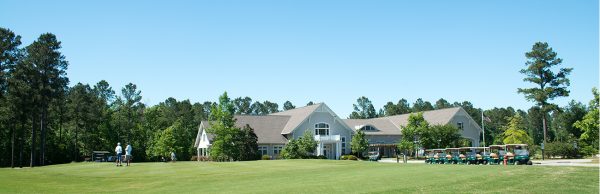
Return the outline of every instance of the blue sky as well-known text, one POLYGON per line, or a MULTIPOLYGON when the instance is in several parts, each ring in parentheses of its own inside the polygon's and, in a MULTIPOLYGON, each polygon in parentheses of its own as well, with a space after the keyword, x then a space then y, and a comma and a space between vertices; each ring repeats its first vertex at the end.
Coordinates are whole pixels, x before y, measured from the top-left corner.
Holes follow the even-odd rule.
POLYGON ((26 46, 44 32, 53 32, 62 42, 62 52, 70 63, 68 73, 72 86, 78 82, 93 84, 105 78, 118 92, 126 83, 133 82, 142 90, 143 102, 152 105, 171 97, 194 101, 215 101, 224 90, 232 97, 247 96, 259 101, 270 100, 282 104, 288 99, 296 105, 305 105, 308 101, 325 102, 342 117, 346 117, 359 96, 367 96, 378 109, 389 101, 397 102, 402 97, 412 103, 420 97, 433 103, 441 97, 451 102, 469 100, 477 107, 487 108, 511 106, 525 110, 533 105, 516 92, 517 88, 533 86, 522 81, 523 76, 518 71, 525 66, 525 54, 537 40, 548 42, 564 61, 563 66, 575 68, 571 75, 571 96, 553 101, 563 106, 572 99, 586 103, 591 99, 591 88, 598 85, 599 76, 598 1, 587 0, 573 1, 372 1, 166 1, 159 2, 139 1, 17 1, 9 0, 0 2, 0 26, 8 28, 20 35, 26 46))

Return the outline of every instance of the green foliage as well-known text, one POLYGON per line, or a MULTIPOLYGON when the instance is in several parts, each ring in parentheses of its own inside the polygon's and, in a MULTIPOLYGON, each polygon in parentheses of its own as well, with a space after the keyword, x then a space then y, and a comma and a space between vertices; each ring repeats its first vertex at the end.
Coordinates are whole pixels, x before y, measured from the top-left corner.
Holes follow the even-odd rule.
POLYGON ((374 107, 371 102, 367 97, 363 96, 357 99, 357 104, 353 104, 354 111, 350 114, 349 118, 352 119, 364 119, 373 118, 377 117, 377 113, 374 107))
POLYGON ((359 158, 354 155, 342 155, 341 157, 340 155, 340 160, 356 160, 354 161, 359 160, 357 159, 359 158))
POLYGON ((313 135, 310 130, 306 130, 304 134, 299 138, 290 140, 284 147, 281 153, 281 157, 285 159, 306 159, 311 157, 315 151, 317 143, 314 139, 313 135))
POLYGON ((287 110, 295 109, 296 108, 290 101, 286 101, 283 106, 284 111, 287 110))
POLYGON ((368 148, 368 141, 365 136, 364 132, 362 130, 358 130, 354 136, 352 138, 351 143, 351 147, 352 153, 353 153, 359 157, 362 157, 362 155, 368 148))
POLYGON ((434 108, 432 104, 428 101, 424 101, 423 99, 419 98, 413 103, 412 111, 415 112, 420 112, 425 111, 434 110, 434 108))
POLYGON ((503 141, 504 144, 527 144, 531 145, 532 143, 532 139, 530 138, 525 130, 523 130, 524 125, 523 120, 521 116, 517 114, 511 118, 507 126, 503 135, 504 138, 503 141))
POLYGON ((559 141, 568 141, 580 138, 582 132, 579 128, 572 126, 575 122, 583 119, 587 112, 585 105, 579 102, 572 100, 567 106, 558 111, 554 111, 552 117, 551 121, 553 131, 556 135, 555 139, 559 141))
POLYGON ((261 159, 264 160, 271 160, 271 157, 268 155, 262 155, 261 159))
POLYGON ((590 148, 585 148, 589 151, 598 147, 599 143, 599 134, 598 132, 600 128, 599 121, 599 114, 600 104, 599 93, 597 89, 593 87, 592 92, 594 96, 594 99, 590 101, 589 106, 590 111, 585 115, 583 119, 575 122, 573 126, 581 130, 582 134, 581 133, 580 141, 586 145, 589 145, 590 148))
MULTIPOLYGON (((569 95, 569 90, 566 88, 571 84, 567 77, 573 69, 571 68, 560 68, 558 72, 553 72, 553 69, 562 64, 562 59, 557 57, 557 53, 544 42, 536 42, 533 46, 530 52, 525 53, 527 60, 525 64, 527 67, 519 71, 526 76, 523 81, 532 83, 536 85, 536 87, 530 88, 518 88, 518 92, 524 94, 526 99, 536 103, 540 108, 542 119, 537 121, 542 121, 543 124, 542 129, 543 134, 542 137, 545 143, 547 136, 547 118, 546 114, 551 110, 557 110, 558 106, 548 102, 557 97, 565 97, 569 95)), ((536 135, 533 135, 534 140, 538 139, 536 135)))
POLYGON ((148 155, 157 159, 161 157, 163 157, 167 158, 170 154, 171 152, 180 153, 183 148, 176 145, 176 140, 175 136, 176 126, 170 126, 160 133, 156 133, 157 137, 155 137, 156 142, 154 144, 148 151, 148 155))
POLYGON ((567 158, 573 158, 577 157, 577 151, 575 148, 573 143, 569 142, 561 142, 555 141, 557 142, 549 142, 545 144, 545 146, 544 155, 548 158, 556 157, 567 158))

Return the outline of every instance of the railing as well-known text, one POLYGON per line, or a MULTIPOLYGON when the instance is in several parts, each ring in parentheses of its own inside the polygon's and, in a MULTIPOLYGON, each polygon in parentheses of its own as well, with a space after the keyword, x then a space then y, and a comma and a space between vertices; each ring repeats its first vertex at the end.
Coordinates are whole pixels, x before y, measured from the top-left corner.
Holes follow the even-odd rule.
POLYGON ((316 141, 322 142, 329 141, 341 141, 340 135, 315 135, 315 137, 314 137, 316 141))

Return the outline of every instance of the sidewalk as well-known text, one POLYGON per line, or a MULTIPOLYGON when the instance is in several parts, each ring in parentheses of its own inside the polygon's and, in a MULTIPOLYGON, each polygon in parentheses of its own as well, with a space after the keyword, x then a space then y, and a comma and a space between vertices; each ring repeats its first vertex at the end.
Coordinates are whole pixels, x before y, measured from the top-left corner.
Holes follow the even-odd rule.
POLYGON ((600 167, 600 164, 596 164, 592 163, 592 159, 550 159, 548 160, 533 160, 531 161, 535 164, 534 165, 556 166, 576 166, 595 167, 600 167))

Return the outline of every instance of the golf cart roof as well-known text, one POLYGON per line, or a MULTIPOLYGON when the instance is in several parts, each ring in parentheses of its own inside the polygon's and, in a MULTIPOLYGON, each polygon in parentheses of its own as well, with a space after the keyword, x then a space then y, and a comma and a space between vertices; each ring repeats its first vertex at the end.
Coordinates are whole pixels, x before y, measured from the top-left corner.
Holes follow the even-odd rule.
POLYGON ((490 145, 489 148, 504 148, 507 146, 505 145, 490 145))
POLYGON ((445 151, 445 149, 432 149, 432 151, 445 151))
POLYGON ((510 147, 515 146, 521 146, 525 147, 529 145, 526 144, 507 144, 504 146, 512 146, 510 147))
POLYGON ((458 149, 463 150, 467 150, 476 149, 476 147, 461 147, 458 149))
POLYGON ((447 148, 444 150, 460 150, 460 148, 447 148))

